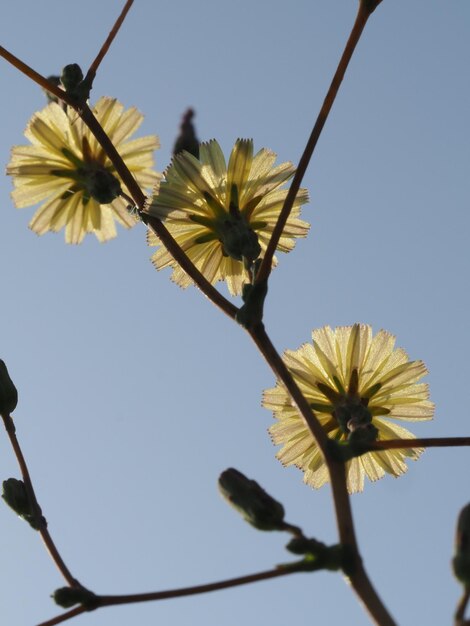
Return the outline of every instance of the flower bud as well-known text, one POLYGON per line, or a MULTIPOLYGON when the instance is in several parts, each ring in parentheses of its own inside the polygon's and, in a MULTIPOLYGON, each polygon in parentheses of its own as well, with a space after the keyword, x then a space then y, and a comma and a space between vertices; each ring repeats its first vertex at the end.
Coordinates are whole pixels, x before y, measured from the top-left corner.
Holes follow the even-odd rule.
POLYGON ((61 76, 61 82, 65 89, 68 95, 79 103, 88 101, 94 74, 90 75, 89 74, 84 78, 82 70, 78 64, 69 64, 63 68, 61 76))
POLYGON ((267 493, 256 481, 249 479, 240 472, 230 467, 219 476, 219 489, 226 500, 241 513, 245 520, 259 530, 285 530, 284 513, 284 507, 267 493))
POLYGON ((2 497, 8 506, 9 506, 35 530, 39 530, 40 527, 47 524, 41 513, 40 509, 36 509, 29 498, 23 481, 12 478, 3 481, 3 490, 2 497))
POLYGON ((56 604, 64 608, 69 608, 79 603, 89 610, 96 608, 97 604, 97 596, 92 592, 82 587, 63 587, 54 591, 52 597, 56 604))
POLYGON ((84 76, 82 70, 78 64, 74 63, 75 64, 69 64, 64 67, 62 71, 61 77, 61 81, 66 91, 69 92, 69 91, 73 92, 83 80, 84 76))
POLYGON ((17 390, 9 375, 7 368, 3 360, 0 359, 0 414, 6 416, 10 415, 16 408, 18 400, 18 395, 17 390))
POLYGON ((458 580, 466 586, 470 585, 470 502, 461 511, 458 518, 455 541, 455 555, 452 562, 454 573, 458 580))
POLYGON ((23 481, 14 478, 10 478, 2 482, 3 490, 2 497, 7 504, 20 516, 31 515, 32 511, 26 489, 23 481))

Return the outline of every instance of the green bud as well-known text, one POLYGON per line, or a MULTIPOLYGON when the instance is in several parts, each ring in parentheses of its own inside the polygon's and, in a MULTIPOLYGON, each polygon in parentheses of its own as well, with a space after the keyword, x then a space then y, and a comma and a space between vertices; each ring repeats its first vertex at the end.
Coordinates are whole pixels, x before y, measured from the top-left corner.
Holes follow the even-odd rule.
POLYGON ((24 483, 20 480, 14 478, 10 478, 2 482, 3 490, 2 497, 7 504, 20 516, 31 515, 32 511, 24 483))
POLYGON ((73 92, 83 80, 84 76, 82 71, 79 65, 75 63, 64 66, 61 76, 61 81, 64 87, 67 92, 73 92))
POLYGON ((461 511, 457 523, 455 542, 455 555, 452 562, 455 575, 460 582, 466 586, 470 586, 470 502, 461 511))
POLYGON ((69 608, 77 604, 81 604, 88 610, 92 610, 98 607, 97 597, 94 593, 82 587, 64 587, 56 590, 51 596, 55 602, 55 603, 64 608, 69 608))
POLYGON ((69 64, 63 68, 61 76, 61 81, 68 95, 74 99, 79 103, 88 100, 92 85, 93 78, 91 75, 84 78, 82 70, 78 64, 69 64))
POLYGON ((18 395, 17 390, 9 375, 7 368, 3 360, 0 359, 0 414, 6 416, 10 415, 16 408, 18 400, 18 395))
POLYGON ((18 515, 28 522, 33 529, 37 530, 46 523, 44 518, 40 515, 40 511, 36 511, 34 506, 29 499, 28 494, 23 481, 12 478, 3 481, 3 490, 2 497, 8 506, 18 515))
POLYGON ((285 514, 283 505, 277 501, 268 494, 256 481, 249 479, 236 469, 229 468, 220 475, 219 480, 219 488, 223 496, 233 507, 239 511, 245 520, 259 530, 285 530, 284 516, 285 514))

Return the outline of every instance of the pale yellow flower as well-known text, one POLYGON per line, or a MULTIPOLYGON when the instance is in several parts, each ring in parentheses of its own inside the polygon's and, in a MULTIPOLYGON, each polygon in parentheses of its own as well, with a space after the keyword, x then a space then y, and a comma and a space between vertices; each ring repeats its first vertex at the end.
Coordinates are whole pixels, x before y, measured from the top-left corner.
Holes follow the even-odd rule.
MULTIPOLYGON (((295 351, 286 351, 283 359, 297 384, 329 437, 344 442, 355 429, 372 425, 378 430, 377 441, 397 438, 408 439, 415 438, 409 431, 394 423, 390 419, 409 421, 428 420, 432 418, 434 406, 428 399, 428 385, 417 382, 428 372, 422 361, 410 361, 402 348, 394 348, 396 338, 382 329, 373 338, 371 326, 357 324, 353 326, 332 328, 327 326, 312 332, 313 344, 305 344, 295 351)), ((277 421, 269 430, 274 443, 283 446, 276 456, 285 466, 295 465, 304 472, 304 481, 317 489, 329 480, 328 471, 314 439, 293 405, 284 387, 279 382, 275 387, 264 392, 263 405, 272 411, 277 421)), ((405 456, 416 460, 423 451, 419 447, 370 452, 347 462, 347 486, 351 493, 363 490, 365 474, 373 482, 387 473, 397 477, 406 471, 405 456)))
MULTIPOLYGON (((212 284, 225 279, 231 294, 241 294, 243 283, 249 280, 245 260, 254 261, 266 248, 288 190, 279 188, 293 176, 295 169, 291 162, 274 166, 276 154, 264 148, 253 156, 253 140, 237 140, 233 149, 227 166, 219 144, 213 140, 200 145, 199 160, 187 152, 183 152, 174 157, 159 188, 145 209, 148 213, 163 220, 167 228, 194 264, 212 284)), ((277 247, 282 252, 289 252, 295 246, 295 238, 307 236, 309 225, 298 218, 302 204, 308 201, 308 193, 302 189, 297 195, 294 206, 277 247)), ((183 288, 191 284, 191 279, 161 246, 151 258, 156 268, 174 267, 172 279, 183 288)), ((159 240, 153 235, 149 235, 149 245, 160 245, 159 240)))
MULTIPOLYGON (((128 202, 118 194, 120 190, 128 194, 128 190, 117 178, 112 164, 97 141, 73 109, 69 108, 65 111, 57 103, 51 103, 41 111, 33 115, 25 131, 25 135, 32 145, 13 147, 10 162, 7 167, 7 173, 13 177, 14 189, 12 197, 16 207, 21 208, 43 202, 30 223, 30 228, 40 236, 48 231, 56 232, 65 227, 66 243, 79 244, 87 233, 94 233, 101 243, 116 236, 115 221, 128 229, 137 222, 127 209, 128 202), (108 189, 110 180, 112 189, 108 189)), ((143 188, 151 188, 159 178, 153 170, 153 151, 160 146, 156 136, 148 136, 128 141, 129 137, 136 131, 144 118, 134 107, 124 111, 124 106, 114 99, 102 96, 93 109, 95 115, 139 184, 143 188)))

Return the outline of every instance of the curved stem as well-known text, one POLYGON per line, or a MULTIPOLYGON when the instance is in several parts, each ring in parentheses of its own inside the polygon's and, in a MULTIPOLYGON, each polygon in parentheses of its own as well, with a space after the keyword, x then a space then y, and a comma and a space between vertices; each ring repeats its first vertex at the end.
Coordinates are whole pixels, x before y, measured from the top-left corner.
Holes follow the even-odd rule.
POLYGON ((424 438, 402 439, 394 439, 372 442, 367 445, 368 451, 392 449, 399 449, 423 447, 445 447, 470 446, 470 437, 442 437, 440 438, 424 438))
POLYGON ((144 593, 140 594, 98 596, 98 606, 100 607, 142 602, 160 600, 193 595, 219 590, 283 576, 294 573, 292 570, 279 568, 260 572, 258 573, 206 584, 164 591, 144 593))
POLYGON ((47 523, 45 519, 42 515, 41 508, 37 500, 26 462, 16 435, 16 429, 13 420, 10 415, 2 415, 2 418, 21 471, 23 482, 30 501, 35 511, 39 527, 38 531, 53 561, 68 584, 72 587, 80 587, 80 584, 73 576, 63 560, 47 528, 47 523))
POLYGON ((76 616, 86 612, 86 610, 83 606, 79 606, 72 609, 55 617, 50 619, 45 622, 41 622, 38 626, 55 626, 76 616))
POLYGON ((338 92, 351 58, 371 12, 361 1, 357 16, 336 71, 305 148, 300 160, 293 179, 269 242, 256 279, 258 283, 268 278, 272 268, 272 259, 291 211, 305 173, 338 92))

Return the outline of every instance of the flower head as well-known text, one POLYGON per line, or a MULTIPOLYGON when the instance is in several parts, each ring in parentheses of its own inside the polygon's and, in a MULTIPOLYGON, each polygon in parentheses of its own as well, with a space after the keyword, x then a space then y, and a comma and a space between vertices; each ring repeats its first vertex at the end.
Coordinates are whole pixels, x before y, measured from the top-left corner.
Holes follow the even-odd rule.
MULTIPOLYGON (((56 232, 65 227, 65 238, 67 243, 81 243, 86 233, 93 232, 101 243, 116 236, 115 220, 128 229, 137 222, 127 209, 127 202, 121 196, 121 183, 116 174, 113 165, 95 138, 73 109, 69 107, 65 112, 59 104, 51 103, 41 111, 33 115, 25 131, 25 135, 32 145, 13 147, 10 162, 7 167, 7 174, 13 176, 14 189, 12 197, 16 207, 21 208, 44 201, 30 223, 30 228, 39 235, 49 231, 56 232)), ((144 117, 133 107, 124 112, 124 107, 115 99, 101 97, 92 111, 140 185, 145 188, 153 187, 159 176, 152 171, 154 150, 159 146, 158 140, 154 135, 128 141, 129 137, 137 130, 144 117)), ((122 191, 128 192, 123 185, 122 191)))
MULTIPOLYGON (((374 428, 377 440, 397 438, 412 439, 413 435, 407 430, 388 420, 393 419, 409 421, 428 420, 432 418, 434 406, 428 399, 428 385, 417 382, 428 372, 422 361, 410 361, 404 350, 394 348, 395 338, 383 329, 373 337, 371 326, 357 324, 353 326, 332 328, 327 326, 312 332, 313 344, 305 344, 295 351, 286 351, 283 360, 329 437, 338 441, 344 441, 356 430, 362 428, 374 428)), ((264 392, 263 405, 272 411, 278 421, 269 429, 274 443, 283 445, 277 456, 285 466, 295 465, 304 471, 304 481, 317 489, 329 480, 328 472, 319 449, 282 385, 278 383, 275 387, 264 392)), ((406 471, 405 456, 416 460, 423 450, 418 448, 406 448, 370 452, 347 462, 347 488, 351 493, 363 490, 365 474, 373 482, 387 473, 398 476, 406 471)))
MULTIPOLYGON (((230 293, 241 294, 243 284, 248 278, 247 268, 266 248, 287 193, 281 186, 293 176, 295 169, 291 162, 273 166, 277 155, 264 148, 253 156, 253 141, 239 139, 235 144, 227 166, 219 144, 214 140, 200 145, 199 159, 185 151, 176 155, 165 173, 165 178, 146 208, 148 213, 165 221, 166 227, 194 264, 213 285, 220 280, 226 280, 230 293)), ((295 246, 295 237, 306 237, 309 225, 298 218, 301 205, 309 200, 306 190, 300 190, 278 245, 279 251, 288 252, 295 246)), ((175 262, 169 253, 161 246, 151 259, 158 270, 170 266, 174 268, 172 279, 183 288, 191 284, 191 279, 175 262)), ((149 235, 149 245, 160 245, 157 236, 149 235)))

